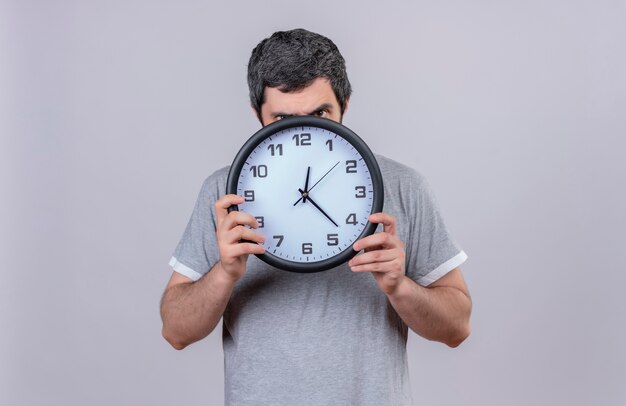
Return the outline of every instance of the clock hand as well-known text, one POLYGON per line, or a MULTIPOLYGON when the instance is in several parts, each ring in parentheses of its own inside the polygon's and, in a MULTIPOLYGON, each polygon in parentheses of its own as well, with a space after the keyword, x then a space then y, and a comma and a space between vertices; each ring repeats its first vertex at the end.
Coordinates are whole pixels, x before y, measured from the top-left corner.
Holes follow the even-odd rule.
POLYGON ((305 182, 304 191, 301 191, 301 189, 299 189, 301 192, 301 197, 292 205, 295 206, 301 201, 305 204, 308 194, 308 186, 310 175, 310 165, 307 170, 307 173, 305 182))
POLYGON ((307 192, 302 191, 302 189, 299 189, 299 190, 303 195, 304 198, 306 194, 306 198, 327 218, 337 227, 339 227, 337 223, 318 205, 316 204, 314 200, 311 199, 307 192))
MULTIPOLYGON (((308 187, 310 175, 310 171, 311 167, 309 166, 307 169, 307 173, 305 183, 304 190, 305 192, 303 193, 308 193, 309 190, 308 187)), ((305 195, 304 194, 302 199, 304 204, 306 202, 307 196, 305 195)))
MULTIPOLYGON (((323 175, 310 189, 307 189, 305 184, 305 190, 304 192, 300 190, 301 194, 304 194, 292 205, 295 206, 301 201, 305 202, 308 197, 308 193, 311 190, 325 178, 340 162, 341 161, 339 161, 323 175), (304 193, 306 193, 307 194, 305 197, 304 193)), ((308 171, 307 174, 308 176, 308 171)))
POLYGON ((318 184, 319 184, 321 180, 329 174, 340 162, 339 160, 335 165, 322 176, 311 188, 307 190, 305 187, 305 191, 308 193, 311 190, 318 184))

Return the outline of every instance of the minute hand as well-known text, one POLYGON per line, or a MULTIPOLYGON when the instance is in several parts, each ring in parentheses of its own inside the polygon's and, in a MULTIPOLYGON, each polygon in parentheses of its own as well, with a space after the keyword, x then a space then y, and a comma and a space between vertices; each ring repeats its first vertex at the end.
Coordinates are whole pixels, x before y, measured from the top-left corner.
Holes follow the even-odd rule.
MULTIPOLYGON (((337 227, 339 227, 337 223, 317 204, 309 195, 307 198, 307 200, 311 203, 327 218, 337 227)), ((304 193, 305 192, 301 189, 298 190, 302 193, 304 193)))

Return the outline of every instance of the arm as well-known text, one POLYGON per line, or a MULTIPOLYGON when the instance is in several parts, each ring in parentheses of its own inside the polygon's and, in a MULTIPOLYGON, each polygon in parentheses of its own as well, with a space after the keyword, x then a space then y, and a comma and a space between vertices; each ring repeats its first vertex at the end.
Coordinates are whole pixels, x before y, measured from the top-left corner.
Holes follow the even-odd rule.
POLYGON ((242 203, 244 199, 240 196, 226 195, 217 201, 215 205, 217 220, 216 235, 219 247, 220 259, 211 271, 195 282, 184 276, 174 272, 164 292, 161 303, 161 315, 163 323, 162 335, 175 349, 183 349, 188 345, 205 337, 215 328, 225 309, 235 284, 245 273, 248 254, 264 253, 264 248, 256 243, 263 242, 263 236, 246 227, 258 228, 258 224, 255 218, 247 213, 235 211, 228 213, 227 209, 232 205, 242 203), (240 243, 241 239, 256 242, 254 243, 240 243))
POLYGON ((442 342, 451 347, 457 347, 470 335, 470 324, 471 300, 461 273, 460 268, 456 268, 432 284, 427 287, 423 287, 411 279, 405 276, 393 294, 388 295, 391 304, 408 326, 418 334, 428 339, 442 342))
POLYGON ((405 254, 404 245, 396 235, 396 226, 394 217, 384 213, 378 213, 370 216, 370 222, 383 223, 384 231, 357 241, 354 245, 355 251, 366 250, 364 254, 354 257, 349 263, 353 272, 371 272, 379 285, 400 317, 416 333, 425 338, 442 342, 455 348, 469 336, 470 328, 471 299, 459 268, 453 270, 427 287, 421 286, 405 275, 405 254))

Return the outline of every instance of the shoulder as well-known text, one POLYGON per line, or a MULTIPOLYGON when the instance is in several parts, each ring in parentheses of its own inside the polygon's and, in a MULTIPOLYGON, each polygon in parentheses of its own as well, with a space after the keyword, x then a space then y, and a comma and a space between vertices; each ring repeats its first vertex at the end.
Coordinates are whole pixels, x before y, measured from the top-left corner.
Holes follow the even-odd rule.
POLYGON ((380 168, 383 177, 383 181, 387 190, 396 188, 401 186, 405 188, 409 187, 414 190, 422 190, 427 189, 427 182, 425 177, 415 169, 402 163, 378 154, 376 154, 376 159, 380 168))
POLYGON ((227 178, 231 166, 227 166, 217 170, 208 176, 204 181, 202 185, 201 194, 206 197, 210 197, 216 200, 221 196, 225 194, 227 178))

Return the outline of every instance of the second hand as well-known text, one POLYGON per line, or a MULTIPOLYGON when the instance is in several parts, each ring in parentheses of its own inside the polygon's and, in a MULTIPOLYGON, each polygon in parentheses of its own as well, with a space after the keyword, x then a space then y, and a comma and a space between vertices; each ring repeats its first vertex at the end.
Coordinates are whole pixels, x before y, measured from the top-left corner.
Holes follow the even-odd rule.
POLYGON ((292 205, 295 206, 301 201, 306 202, 306 196, 304 196, 304 193, 307 193, 307 197, 310 191, 318 184, 341 162, 339 161, 325 173, 312 187, 307 190, 304 191, 304 192, 300 190, 300 191, 303 195, 292 205))

